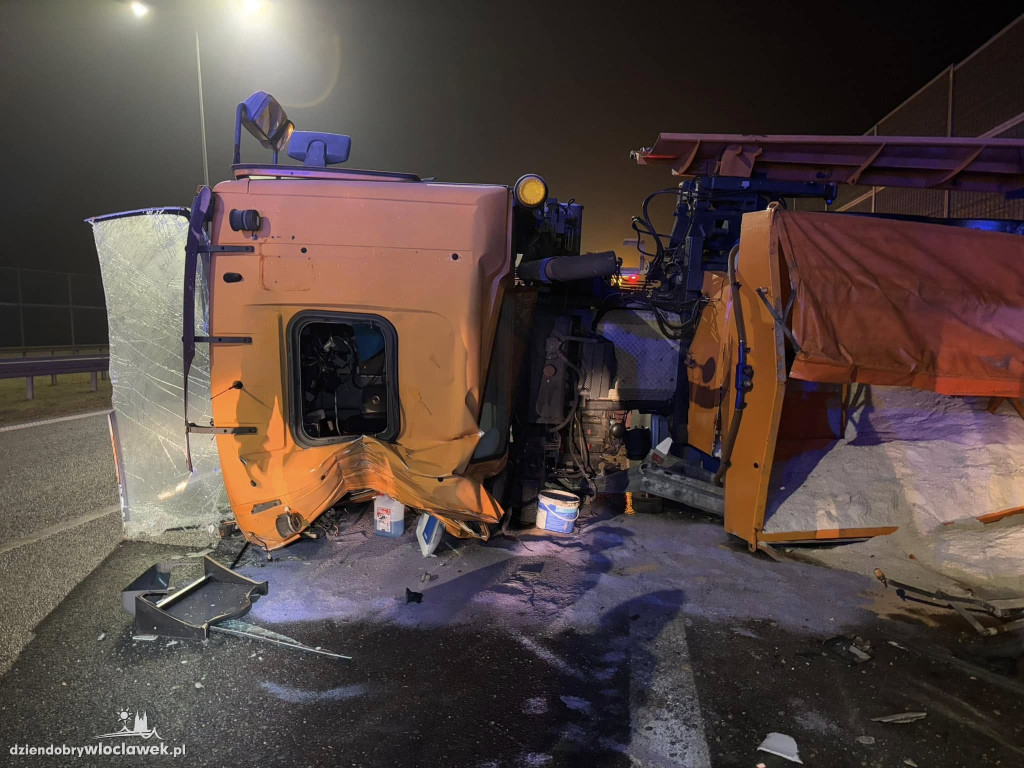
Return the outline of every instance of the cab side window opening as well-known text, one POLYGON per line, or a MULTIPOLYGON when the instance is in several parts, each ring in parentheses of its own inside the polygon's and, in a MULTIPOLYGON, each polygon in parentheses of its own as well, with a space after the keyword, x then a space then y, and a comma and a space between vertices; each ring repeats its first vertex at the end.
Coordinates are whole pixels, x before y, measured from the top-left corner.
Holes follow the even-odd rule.
POLYGON ((375 319, 358 320, 348 316, 334 320, 321 317, 298 325, 293 341, 298 347, 298 408, 296 430, 309 441, 330 441, 363 434, 388 439, 397 432, 393 399, 395 391, 392 330, 375 319))

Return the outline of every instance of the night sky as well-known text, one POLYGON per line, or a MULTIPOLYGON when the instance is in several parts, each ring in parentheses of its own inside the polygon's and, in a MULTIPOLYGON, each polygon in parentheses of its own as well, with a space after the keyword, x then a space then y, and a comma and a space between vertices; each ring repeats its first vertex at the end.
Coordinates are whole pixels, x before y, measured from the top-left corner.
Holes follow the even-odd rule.
MULTIPOLYGON (((627 250, 620 245, 645 193, 673 183, 666 168, 637 168, 627 152, 653 142, 659 131, 860 134, 945 67, 964 58, 1022 12, 1020 2, 935 3, 685 2, 647 3, 549 2, 422 2, 279 0, 246 17, 242 0, 150 2, 151 12, 140 21, 118 0, 0 2, 0 91, 4 112, 0 125, 5 162, 3 265, 98 273, 86 216, 157 205, 188 205, 202 174, 194 34, 200 32, 211 183, 228 177, 235 105, 256 89, 268 90, 282 102, 298 128, 346 133, 353 137, 351 167, 409 171, 443 180, 511 183, 524 172, 540 172, 559 199, 574 197, 585 205, 584 248, 627 250)), ((243 144, 243 160, 270 158, 250 139, 243 144)))

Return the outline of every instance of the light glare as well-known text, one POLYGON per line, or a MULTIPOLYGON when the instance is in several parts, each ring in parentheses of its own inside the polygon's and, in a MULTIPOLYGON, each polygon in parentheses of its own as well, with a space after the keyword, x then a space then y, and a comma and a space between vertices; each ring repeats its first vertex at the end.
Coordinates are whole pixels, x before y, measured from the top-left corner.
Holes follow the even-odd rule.
POLYGON ((132 11, 137 18, 141 18, 149 12, 149 8, 144 4, 140 2, 131 2, 131 7, 132 11))

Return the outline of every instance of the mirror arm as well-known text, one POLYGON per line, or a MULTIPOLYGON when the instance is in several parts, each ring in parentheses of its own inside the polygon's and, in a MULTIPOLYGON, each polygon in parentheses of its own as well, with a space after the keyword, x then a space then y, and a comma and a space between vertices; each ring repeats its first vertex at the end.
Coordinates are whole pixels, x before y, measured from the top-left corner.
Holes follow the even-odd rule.
POLYGON ((237 108, 236 117, 233 164, 240 164, 240 159, 241 128, 243 117, 248 117, 246 108, 244 103, 240 103, 237 108))
POLYGON ((294 130, 294 126, 293 122, 289 120, 285 120, 281 125, 272 138, 272 142, 274 146, 273 155, 273 164, 277 165, 279 161, 279 155, 280 149, 278 148, 284 138, 289 135, 290 131, 294 130))

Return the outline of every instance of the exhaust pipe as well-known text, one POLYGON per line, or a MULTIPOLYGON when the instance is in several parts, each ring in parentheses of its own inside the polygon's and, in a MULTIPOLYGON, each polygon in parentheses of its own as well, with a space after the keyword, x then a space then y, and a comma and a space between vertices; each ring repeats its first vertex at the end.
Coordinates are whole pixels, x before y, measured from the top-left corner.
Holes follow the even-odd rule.
POLYGON ((521 263, 517 269, 517 275, 521 280, 546 283, 564 282, 613 275, 618 269, 619 263, 614 251, 603 252, 541 259, 521 263))

